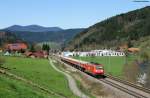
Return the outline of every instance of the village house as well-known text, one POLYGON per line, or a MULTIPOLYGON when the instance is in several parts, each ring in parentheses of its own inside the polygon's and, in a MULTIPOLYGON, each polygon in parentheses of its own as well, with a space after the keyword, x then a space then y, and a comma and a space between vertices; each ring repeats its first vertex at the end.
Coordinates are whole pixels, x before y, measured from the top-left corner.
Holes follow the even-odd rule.
POLYGON ((5 47, 6 50, 11 51, 24 51, 28 48, 26 44, 24 43, 14 43, 12 44, 7 44, 5 47))

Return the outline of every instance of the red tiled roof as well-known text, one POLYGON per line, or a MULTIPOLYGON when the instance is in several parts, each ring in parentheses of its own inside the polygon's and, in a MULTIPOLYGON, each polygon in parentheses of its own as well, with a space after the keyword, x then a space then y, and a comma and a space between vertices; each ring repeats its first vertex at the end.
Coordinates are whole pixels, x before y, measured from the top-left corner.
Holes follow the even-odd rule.
POLYGON ((6 45, 7 49, 14 50, 19 50, 23 49, 23 50, 27 49, 27 45, 23 43, 15 43, 13 44, 8 44, 6 45))
POLYGON ((139 52, 141 50, 138 48, 128 48, 128 51, 133 52, 139 52))

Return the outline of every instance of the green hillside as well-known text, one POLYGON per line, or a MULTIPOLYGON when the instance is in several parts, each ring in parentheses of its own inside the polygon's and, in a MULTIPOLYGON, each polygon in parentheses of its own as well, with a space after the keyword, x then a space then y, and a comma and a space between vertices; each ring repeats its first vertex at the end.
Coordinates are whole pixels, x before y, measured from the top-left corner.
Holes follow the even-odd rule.
POLYGON ((0 47, 2 47, 5 43, 16 42, 18 40, 20 39, 15 36, 15 35, 10 32, 6 32, 0 31, 0 47))
POLYGON ((118 15, 105 20, 94 25, 85 30, 74 37, 75 38, 71 40, 67 47, 68 48, 72 50, 74 49, 78 49, 87 50, 99 48, 115 48, 123 44, 131 43, 133 45, 142 37, 150 36, 150 6, 147 6, 147 7, 140 9, 135 10, 130 12, 118 15))

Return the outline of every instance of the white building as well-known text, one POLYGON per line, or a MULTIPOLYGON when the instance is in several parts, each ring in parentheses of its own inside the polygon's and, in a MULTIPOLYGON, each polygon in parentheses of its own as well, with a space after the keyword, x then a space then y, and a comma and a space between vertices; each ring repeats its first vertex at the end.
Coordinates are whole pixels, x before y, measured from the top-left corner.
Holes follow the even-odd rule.
POLYGON ((70 51, 66 52, 62 52, 61 55, 66 57, 73 56, 73 52, 68 52, 70 51))
POLYGON ((92 50, 92 51, 95 55, 96 56, 125 56, 125 54, 126 53, 117 51, 111 50, 92 50))
POLYGON ((112 50, 108 50, 104 49, 106 50, 94 50, 87 52, 63 52, 62 55, 65 56, 79 56, 83 57, 90 56, 125 56, 125 53, 123 52, 116 51, 112 50))

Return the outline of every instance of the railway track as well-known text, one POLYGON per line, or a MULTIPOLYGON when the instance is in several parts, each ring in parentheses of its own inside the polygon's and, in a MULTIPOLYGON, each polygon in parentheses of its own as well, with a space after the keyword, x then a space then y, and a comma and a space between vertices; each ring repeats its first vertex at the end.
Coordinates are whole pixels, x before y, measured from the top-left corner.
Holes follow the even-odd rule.
POLYGON ((121 85, 119 85, 119 84, 106 79, 102 79, 104 80, 101 79, 102 83, 103 82, 107 84, 120 90, 126 93, 135 97, 136 98, 149 98, 149 97, 134 91, 128 88, 124 87, 121 85))
MULTIPOLYGON (((134 84, 130 82, 117 78, 106 74, 106 78, 102 79, 97 79, 97 80, 109 85, 122 91, 134 97, 135 98, 150 98, 150 89, 145 88, 134 84)), ((59 59, 61 58, 56 57, 56 60, 60 62, 63 62, 59 59)), ((79 73, 85 74, 85 73, 79 70, 81 72, 79 73)))
POLYGON ((150 94, 150 89, 142 87, 143 86, 139 86, 128 81, 118 78, 112 76, 107 74, 106 75, 105 73, 106 77, 119 82, 129 86, 133 87, 142 91, 150 94))

